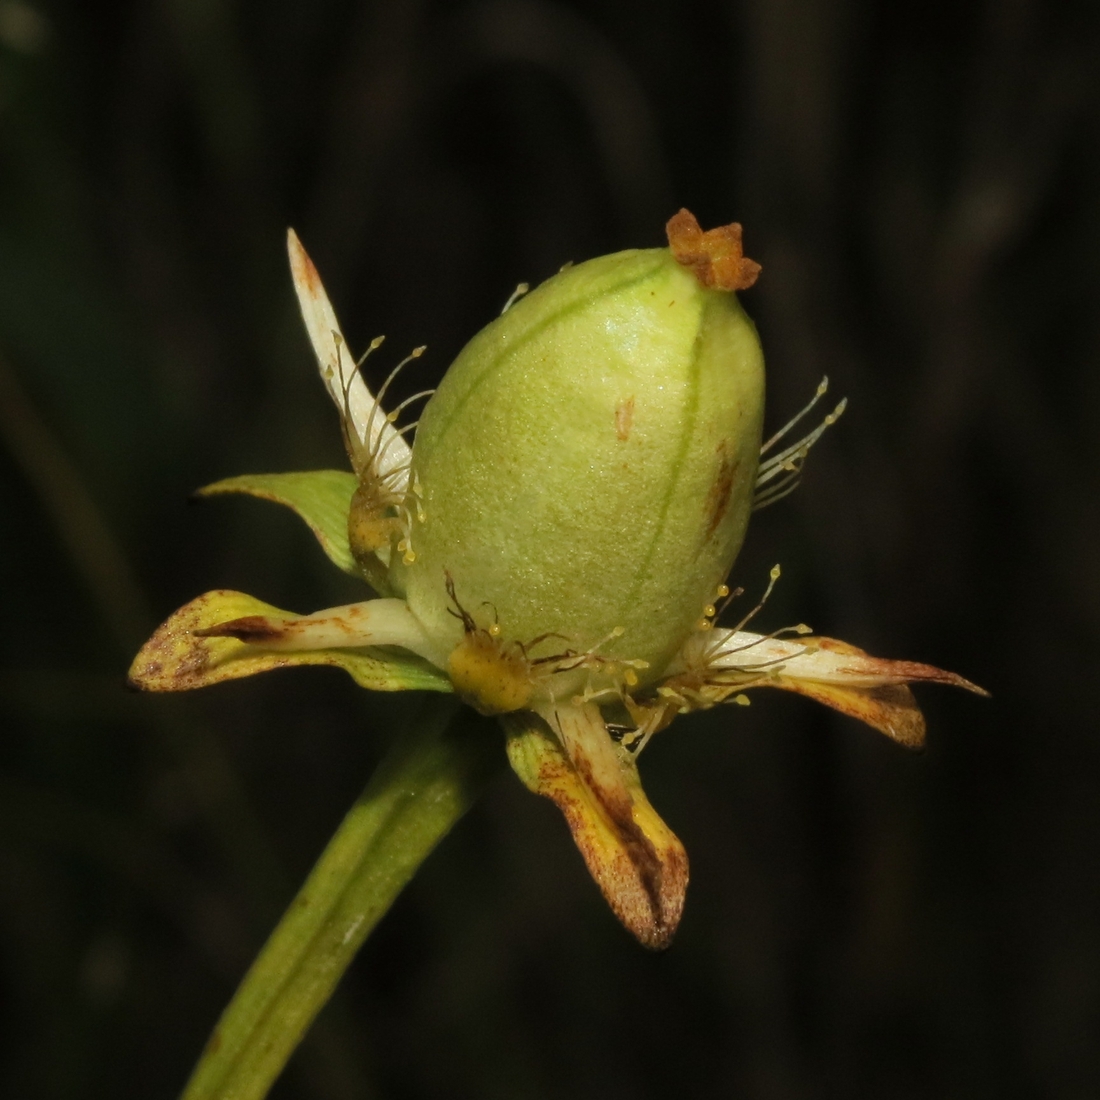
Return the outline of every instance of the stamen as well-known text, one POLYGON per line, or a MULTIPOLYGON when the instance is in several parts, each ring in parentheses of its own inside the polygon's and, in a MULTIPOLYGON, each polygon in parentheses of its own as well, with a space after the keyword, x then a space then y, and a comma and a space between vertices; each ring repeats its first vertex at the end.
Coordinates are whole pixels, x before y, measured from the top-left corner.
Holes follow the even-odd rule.
POLYGON ((375 337, 359 359, 355 361, 353 370, 348 375, 344 374, 340 350, 342 346, 346 346, 341 333, 334 330, 332 336, 337 352, 337 364, 340 372, 341 386, 344 402, 344 410, 347 418, 351 420, 350 401, 350 390, 356 377, 361 375, 362 368, 370 354, 382 346, 385 339, 384 335, 375 337))
MULTIPOLYGON (((414 429, 418 425, 419 421, 415 421, 399 430, 394 430, 389 436, 385 443, 373 458, 373 463, 376 469, 379 467, 383 458, 396 439, 401 439, 408 432, 414 429)), ((408 469, 411 464, 406 464, 405 469, 408 469)), ((379 433, 379 440, 381 437, 381 433, 379 433)))
POLYGON ((801 481, 801 469, 795 469, 779 482, 762 492, 757 493, 754 497, 751 511, 756 512, 783 499, 795 491, 801 481))
POLYGON ((836 422, 846 409, 847 398, 841 400, 833 411, 825 417, 820 425, 801 440, 761 464, 756 483, 758 485, 774 476, 781 469, 792 469, 805 455, 813 445, 830 426, 836 422))
POLYGON ((733 628, 735 632, 742 630, 763 607, 770 596, 781 574, 781 566, 777 563, 769 572, 769 582, 761 599, 757 605, 733 628))
POLYGON ((802 410, 761 446, 760 455, 762 456, 794 428, 815 406, 823 395, 827 392, 829 385, 829 379, 824 375, 811 400, 802 410))
MULTIPOLYGON (((729 657, 734 654, 745 652, 765 642, 790 634, 809 634, 812 630, 805 624, 798 624, 797 626, 781 628, 767 635, 761 635, 742 645, 731 646, 727 648, 720 648, 709 657, 711 662, 729 657)), ((815 647, 808 645, 796 653, 752 664, 739 665, 725 670, 733 672, 755 672, 785 663, 795 657, 810 651, 815 647)))
POLYGON ((381 456, 392 441, 392 436, 388 438, 380 453, 377 449, 380 444, 383 433, 380 425, 377 437, 373 436, 374 419, 377 412, 382 409, 382 403, 389 388, 399 373, 407 364, 420 357, 426 349, 425 345, 416 348, 392 370, 383 383, 374 399, 371 411, 366 427, 366 439, 371 449, 372 464, 376 467, 380 464, 381 456))
MULTIPOLYGON (((377 476, 377 482, 380 487, 385 487, 389 482, 401 483, 411 468, 411 463, 406 463, 396 466, 377 476)), ((395 496, 401 496, 398 492, 395 496)))
MULTIPOLYGON (((847 402, 846 397, 825 417, 820 425, 796 443, 785 448, 777 454, 761 462, 756 477, 753 511, 759 510, 781 500, 796 488, 801 478, 802 468, 809 451, 821 436, 844 412, 847 402), (787 474, 775 484, 761 488, 783 474, 787 474)), ((828 380, 826 376, 819 385, 813 398, 798 414, 763 445, 760 452, 762 456, 784 437, 815 405, 828 388, 828 380)))
POLYGON ((386 337, 383 334, 372 339, 369 345, 360 358, 356 362, 356 369, 359 370, 363 365, 370 354, 381 347, 386 337))
MULTIPOLYGON (((394 471, 379 476, 381 461, 396 436, 384 431, 385 424, 393 422, 406 403, 402 403, 394 413, 387 416, 382 407, 382 401, 389 386, 401 368, 424 350, 417 349, 391 372, 376 396, 371 396, 371 404, 362 439, 348 428, 353 424, 351 409, 351 389, 357 378, 361 377, 363 367, 370 354, 382 346, 386 336, 375 337, 349 373, 344 370, 342 352, 347 344, 337 330, 332 331, 343 402, 342 430, 347 450, 358 475, 369 471, 376 476, 390 477, 394 471), (379 425, 377 434, 374 433, 376 415, 381 411, 383 416, 383 423, 379 425)), ((422 395, 415 395, 409 402, 422 395)), ((401 470, 407 470, 407 463, 401 470)))
MULTIPOLYGON (((605 662, 613 659, 598 658, 598 650, 610 641, 623 636, 625 629, 621 626, 616 626, 602 639, 583 654, 569 654, 568 659, 576 662, 572 665, 562 668, 556 671, 571 671, 577 668, 584 667, 585 663, 589 661, 605 662)), ((633 663, 638 667, 636 662, 622 661, 623 664, 633 663)), ((645 667, 644 662, 640 667, 645 667)))
POLYGON ((396 421, 399 415, 407 406, 416 401, 423 398, 430 398, 435 392, 434 388, 419 392, 405 399, 390 413, 388 418, 392 423, 396 421))
POLYGON ((716 597, 720 602, 717 607, 712 604, 706 605, 703 610, 703 617, 696 623, 696 629, 703 631, 711 629, 717 620, 733 600, 743 594, 743 588, 738 588, 732 591, 727 585, 721 583, 716 590, 716 597))
POLYGON ((529 289, 529 283, 522 282, 517 285, 515 289, 509 297, 501 311, 502 317, 513 306, 518 299, 528 293, 529 289))
MULTIPOLYGON (((770 596, 781 574, 781 568, 778 563, 769 571, 769 580, 765 590, 758 604, 747 613, 733 629, 733 633, 740 632, 762 609, 770 596)), ((724 652, 722 648, 722 641, 716 641, 705 647, 702 656, 703 664, 709 664, 724 652)), ((743 593, 743 589, 739 588, 730 593, 718 612, 719 617, 732 600, 743 593)))

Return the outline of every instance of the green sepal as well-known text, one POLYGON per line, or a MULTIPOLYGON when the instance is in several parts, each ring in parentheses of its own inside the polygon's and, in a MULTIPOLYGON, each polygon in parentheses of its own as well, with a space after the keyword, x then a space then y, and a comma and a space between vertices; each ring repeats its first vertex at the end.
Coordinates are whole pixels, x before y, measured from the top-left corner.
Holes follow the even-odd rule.
POLYGON ((222 480, 198 490, 195 495, 201 497, 234 493, 246 494, 287 506, 297 513, 313 531, 326 555, 344 572, 361 579, 363 575, 350 550, 348 536, 348 516, 352 497, 359 483, 354 473, 338 470, 319 470, 271 474, 247 474, 222 480))
POLYGON ((383 691, 418 690, 449 692, 453 689, 445 674, 418 656, 399 650, 373 647, 320 649, 299 651, 270 650, 229 637, 205 637, 194 633, 246 616, 297 617, 245 594, 228 590, 216 590, 200 596, 180 609, 159 627, 137 655, 129 672, 129 683, 140 690, 162 692, 189 690, 274 669, 302 665, 328 665, 344 669, 362 688, 383 691))

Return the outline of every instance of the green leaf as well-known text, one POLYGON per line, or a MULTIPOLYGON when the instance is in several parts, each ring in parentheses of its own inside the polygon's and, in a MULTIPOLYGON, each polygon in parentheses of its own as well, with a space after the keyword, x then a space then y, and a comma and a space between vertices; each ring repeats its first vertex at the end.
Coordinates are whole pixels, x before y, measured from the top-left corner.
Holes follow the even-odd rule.
POLYGON ((214 1030, 181 1100, 261 1100, 371 931, 436 844, 462 816, 503 762, 495 725, 448 700, 432 700, 422 718, 395 745, 337 831, 240 986, 214 1030))
POLYGON ((351 472, 338 470, 320 470, 275 474, 247 474, 222 480, 198 490, 196 496, 202 497, 234 493, 245 494, 282 504, 294 510, 312 530, 328 557, 344 572, 361 579, 363 575, 350 550, 347 529, 351 499, 358 485, 357 477, 351 472))
POLYGON ((361 687, 382 691, 419 690, 451 692, 451 685, 444 673, 423 659, 402 650, 372 647, 319 649, 302 651, 270 650, 229 637, 205 637, 195 633, 247 616, 296 617, 246 594, 228 590, 214 590, 191 601, 161 625, 137 655, 128 674, 131 685, 141 690, 161 692, 188 690, 273 669, 301 665, 329 665, 344 669, 361 687))

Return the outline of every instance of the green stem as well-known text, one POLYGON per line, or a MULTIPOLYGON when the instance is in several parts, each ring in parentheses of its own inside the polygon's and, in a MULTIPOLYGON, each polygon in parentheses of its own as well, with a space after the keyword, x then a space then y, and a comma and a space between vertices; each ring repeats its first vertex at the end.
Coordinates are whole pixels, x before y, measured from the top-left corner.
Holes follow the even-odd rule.
POLYGON ((181 1100, 262 1100, 365 939, 430 852, 471 805, 504 758, 495 725, 480 719, 448 697, 428 700, 422 720, 398 740, 336 832, 222 1015, 184 1092, 181 1100))

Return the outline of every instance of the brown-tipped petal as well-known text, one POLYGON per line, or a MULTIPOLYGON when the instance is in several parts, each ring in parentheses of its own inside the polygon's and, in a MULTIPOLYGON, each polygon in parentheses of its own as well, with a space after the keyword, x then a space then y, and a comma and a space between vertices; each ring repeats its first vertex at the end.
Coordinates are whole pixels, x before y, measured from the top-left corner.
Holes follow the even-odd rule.
POLYGON ((924 717, 907 683, 924 681, 956 686, 988 697, 988 692, 954 673, 917 662, 895 661, 871 657, 861 650, 842 641, 823 637, 806 639, 817 647, 815 651, 788 661, 778 675, 775 686, 802 694, 865 723, 907 747, 918 748, 924 744, 926 728, 924 717))
POLYGON ((219 590, 204 594, 180 609, 159 627, 135 658, 129 673, 129 684, 141 690, 161 692, 187 690, 283 667, 299 665, 329 665, 344 669, 361 686, 377 690, 452 690, 444 673, 413 654, 378 650, 366 646, 415 644, 416 634, 405 619, 410 613, 388 605, 404 605, 395 600, 367 601, 382 605, 377 612, 364 612, 357 617, 361 624, 374 618, 378 629, 369 638, 363 625, 355 639, 336 621, 349 607, 301 618, 239 592, 219 590), (304 648, 288 648, 296 637, 304 648), (328 643, 319 647, 308 644, 320 643, 323 634, 328 643))
MULTIPOLYGON (((347 395, 347 409, 355 432, 371 453, 382 455, 376 472, 382 473, 407 467, 412 450, 384 415, 373 415, 375 401, 356 366, 355 359, 344 341, 336 315, 314 265, 293 229, 288 229, 287 244, 292 277, 302 316, 323 379, 342 416, 345 410, 345 388, 347 395)), ((396 488, 403 490, 407 482, 407 473, 395 473, 396 488)))
POLYGON ((761 271, 761 265, 743 256, 742 227, 738 222, 704 232, 693 214, 686 209, 682 209, 666 223, 666 232, 672 254, 679 264, 689 268, 704 287, 727 291, 737 291, 747 289, 755 283, 761 271))
POLYGON ((833 638, 806 636, 795 640, 719 629, 691 637, 678 658, 678 671, 662 689, 672 700, 685 700, 688 706, 716 704, 751 687, 772 687, 802 694, 861 721, 906 746, 918 747, 924 743, 925 720, 907 684, 913 682, 934 682, 960 687, 985 696, 988 692, 960 676, 929 665, 871 657, 862 650, 833 638))
POLYGON ((847 688, 834 684, 789 678, 781 675, 774 682, 767 685, 801 694, 863 722, 906 747, 919 749, 924 744, 926 728, 924 717, 911 691, 903 684, 887 684, 871 688, 847 688))
POLYGON ((713 655, 708 663, 712 668, 780 670, 784 677, 838 684, 847 687, 868 687, 924 681, 956 686, 987 697, 988 692, 957 674, 921 663, 877 658, 850 644, 826 637, 807 636, 796 639, 772 638, 752 633, 715 630, 705 641, 706 647, 713 655))
POLYGON ((560 808, 589 870, 616 916, 643 945, 657 950, 668 946, 680 920, 688 881, 688 860, 682 845, 645 798, 634 762, 620 758, 595 705, 547 707, 547 716, 556 729, 532 712, 518 712, 501 718, 508 735, 508 753, 513 769, 529 789, 552 800, 560 808))

